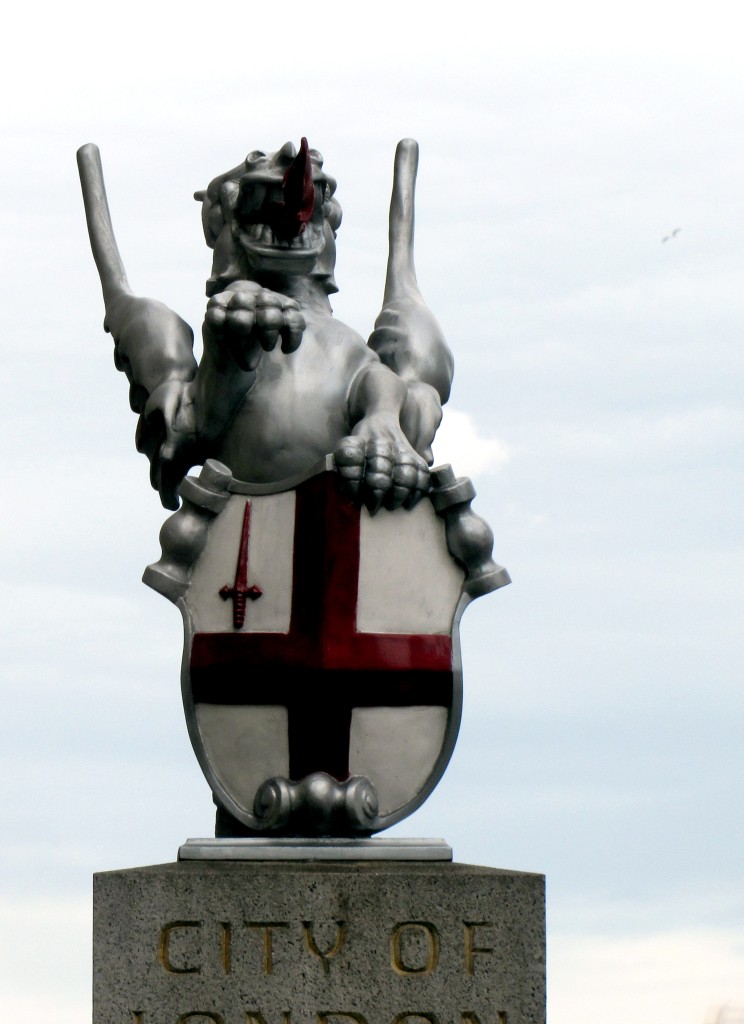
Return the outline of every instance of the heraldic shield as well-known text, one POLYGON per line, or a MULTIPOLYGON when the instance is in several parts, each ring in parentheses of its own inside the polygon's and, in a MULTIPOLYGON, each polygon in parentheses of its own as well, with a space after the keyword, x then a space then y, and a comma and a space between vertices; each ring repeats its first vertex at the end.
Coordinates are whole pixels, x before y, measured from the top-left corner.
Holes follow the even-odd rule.
POLYGON ((198 478, 188 477, 181 487, 182 508, 166 522, 161 533, 163 558, 145 571, 144 581, 180 605, 186 630, 181 684, 189 734, 199 762, 231 835, 367 835, 393 825, 419 807, 438 782, 453 752, 461 717, 462 683, 458 631, 459 618, 470 600, 510 581, 507 572, 490 560, 492 533, 469 506, 474 493, 467 477, 456 480, 449 467, 434 472, 432 492, 412 509, 371 512, 345 494, 330 458, 308 476, 275 484, 250 485, 233 479, 227 467, 209 460, 198 478))

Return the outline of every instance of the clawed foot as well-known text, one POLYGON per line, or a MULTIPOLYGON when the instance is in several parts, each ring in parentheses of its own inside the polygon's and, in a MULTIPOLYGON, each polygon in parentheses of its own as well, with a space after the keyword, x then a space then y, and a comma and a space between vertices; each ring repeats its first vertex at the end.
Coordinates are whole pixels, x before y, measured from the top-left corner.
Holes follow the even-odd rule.
POLYGON ((414 452, 404 440, 399 442, 378 438, 369 439, 362 436, 347 436, 340 441, 334 453, 335 464, 348 492, 355 498, 359 497, 373 515, 382 507, 393 510, 400 507, 411 508, 429 491, 429 470, 424 460, 414 452))
POLYGON ((255 371, 264 351, 272 351, 281 338, 281 350, 286 353, 294 352, 300 345, 306 323, 297 303, 293 299, 261 287, 253 282, 238 281, 213 297, 207 305, 205 321, 215 340, 229 351, 240 368, 246 371, 255 371))

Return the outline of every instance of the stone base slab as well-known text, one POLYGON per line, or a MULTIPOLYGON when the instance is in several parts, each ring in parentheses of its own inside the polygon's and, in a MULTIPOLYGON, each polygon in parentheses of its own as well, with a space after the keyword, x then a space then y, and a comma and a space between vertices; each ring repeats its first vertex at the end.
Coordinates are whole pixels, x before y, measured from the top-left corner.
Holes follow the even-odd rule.
POLYGON ((543 876, 453 863, 183 861, 178 863, 96 874, 94 881, 93 1024, 545 1024, 545 913, 543 876))

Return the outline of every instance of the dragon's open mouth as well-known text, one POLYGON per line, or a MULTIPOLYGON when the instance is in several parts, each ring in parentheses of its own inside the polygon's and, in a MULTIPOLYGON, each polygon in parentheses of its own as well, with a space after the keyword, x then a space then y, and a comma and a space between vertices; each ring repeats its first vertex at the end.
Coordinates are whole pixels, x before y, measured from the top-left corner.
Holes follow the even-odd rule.
POLYGON ((261 160, 262 154, 258 154, 253 167, 241 177, 235 212, 235 231, 238 241, 255 269, 272 269, 298 273, 306 272, 322 252, 324 245, 324 203, 330 192, 328 180, 303 137, 299 152, 295 155, 285 147, 277 156, 286 155, 284 164, 261 160))

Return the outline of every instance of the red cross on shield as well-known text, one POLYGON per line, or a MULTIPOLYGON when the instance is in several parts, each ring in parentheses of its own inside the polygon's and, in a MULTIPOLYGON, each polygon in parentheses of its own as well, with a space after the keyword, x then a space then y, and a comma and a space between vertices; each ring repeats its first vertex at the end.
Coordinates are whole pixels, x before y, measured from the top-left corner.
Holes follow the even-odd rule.
POLYGON ((342 494, 338 475, 326 470, 292 488, 251 493, 250 485, 240 484, 210 528, 207 542, 195 566, 184 602, 187 629, 183 687, 187 719, 197 757, 219 803, 249 829, 260 827, 253 808, 256 793, 267 779, 280 776, 296 782, 318 771, 343 781, 354 775, 370 779, 380 801, 374 832, 406 816, 427 797, 444 770, 454 747, 461 712, 461 682, 457 625, 464 605, 462 572, 447 550, 443 523, 426 498, 414 510, 381 511, 373 517, 342 494))

